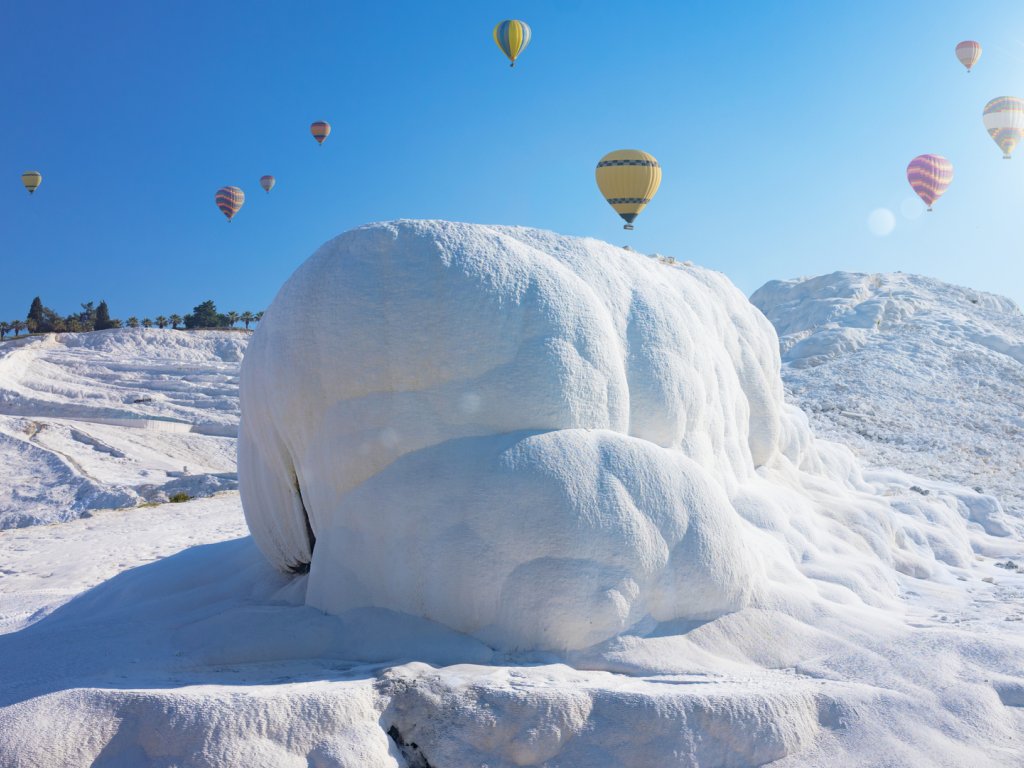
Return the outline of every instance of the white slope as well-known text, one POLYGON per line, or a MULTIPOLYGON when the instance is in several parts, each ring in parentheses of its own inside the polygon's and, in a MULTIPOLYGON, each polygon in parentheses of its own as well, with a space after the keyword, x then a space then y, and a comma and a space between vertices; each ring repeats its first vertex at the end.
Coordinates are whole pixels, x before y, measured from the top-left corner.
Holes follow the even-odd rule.
POLYGON ((238 419, 238 370, 249 334, 225 332, 185 332, 166 330, 119 329, 94 333, 50 335, 0 343, 0 466, 5 467, 5 481, 0 487, 0 528, 69 520, 97 509, 135 506, 144 502, 165 500, 178 491, 197 497, 236 486, 235 447, 238 419))
POLYGON ((905 274, 864 274, 839 272, 818 277, 769 282, 750 297, 774 324, 780 336, 784 380, 789 395, 806 411, 817 434, 849 444, 869 465, 898 467, 924 477, 967 485, 999 497, 1008 513, 1024 518, 1024 317, 1012 300, 924 277, 905 274))
MULTIPOLYGON (((502 303, 498 340, 491 330, 410 372, 411 392, 441 374, 456 382, 466 356, 525 346, 507 365, 513 384, 491 400, 485 374, 455 408, 444 396, 417 401, 421 408, 380 408, 372 391, 353 412, 391 427, 365 444, 377 461, 410 435, 450 430, 454 412, 476 428, 500 417, 513 422, 500 437, 488 430, 405 453, 346 494, 365 521, 378 584, 408 587, 438 605, 434 579, 474 599, 447 558, 460 555, 467 572, 494 580, 511 556, 525 558, 553 531, 574 557, 585 556, 592 588, 615 576, 627 624, 634 605, 651 611, 622 632, 587 647, 533 651, 506 647, 507 634, 471 636, 418 611, 344 605, 347 573, 322 581, 337 616, 306 604, 315 575, 277 572, 246 533, 238 494, 132 510, 96 511, 90 519, 0 531, 0 766, 198 766, 259 765, 346 768, 653 766, 1015 765, 1024 759, 1019 733, 1024 721, 1024 574, 996 565, 1024 554, 991 496, 886 468, 863 472, 845 448, 815 440, 798 410, 782 403, 777 338, 769 325, 722 276, 692 266, 663 264, 601 243, 518 229, 406 223, 369 228, 370 235, 402 230, 397 250, 365 311, 398 306, 419 293, 455 316, 444 331, 458 339, 468 315, 487 308, 488 292, 470 278, 491 269, 515 274, 528 258, 533 287, 502 303), (628 375, 600 401, 639 414, 591 428, 599 388, 579 386, 620 363, 628 375), (716 604, 703 616, 691 607, 708 594, 701 580, 722 578, 750 579, 743 606, 716 604), (398 289, 397 273, 430 265, 440 273, 411 294, 398 289), (659 574, 678 578, 678 602, 660 613, 659 574), (465 292, 444 289, 453 278, 431 259, 439 253, 468 280, 465 292), (582 312, 576 326, 553 322, 568 305, 582 312), (478 564, 458 553, 476 530, 478 564), (634 324, 630 356, 612 342, 634 324), (674 533, 701 546, 665 550, 674 533), (570 400, 581 423, 557 424, 570 400), (768 416, 779 429, 750 429, 768 416), (551 385, 552 361, 566 377, 551 385), (523 425, 523 415, 557 422, 523 425)), ((539 589, 508 592, 547 611, 547 600, 567 607, 561 620, 580 638, 578 608, 563 598, 586 579, 569 568, 554 568, 539 589)), ((317 390, 297 404, 280 389, 276 409, 317 410, 336 381, 339 360, 367 362, 349 351, 313 360, 317 390)), ((306 488, 344 483, 350 454, 325 441, 324 473, 302 476, 306 488)), ((366 350, 421 331, 407 325, 366 331, 345 320, 346 340, 366 350)), ((335 343, 346 304, 326 280, 318 289, 338 302, 333 317, 305 338, 314 350, 335 343)), ((90 473, 118 472, 118 457, 71 438, 64 447, 75 461, 91 456, 90 473)), ((155 359, 193 352, 170 349, 120 355, 122 375, 146 380, 155 359)), ((353 375, 398 376, 411 361, 396 354, 353 375)), ((537 637, 535 617, 513 626, 524 605, 513 600, 504 628, 537 637)), ((263 511, 264 541, 293 510, 281 504, 263 511)), ((55 377, 102 366, 85 351, 55 377)), ((78 388, 52 405, 72 424, 78 388)), ((312 498, 318 527, 344 515, 312 498)), ((310 431, 290 433, 289 452, 320 436, 310 431)), ((594 614, 602 633, 612 626, 607 614, 594 614)), ((388 236, 373 255, 388 255, 388 236)))
POLYGON ((847 606, 865 626, 850 633, 850 617, 835 611, 799 620, 774 611, 742 612, 676 635, 625 638, 603 654, 624 660, 618 672, 590 670, 587 656, 523 658, 518 662, 436 624, 386 611, 362 609, 337 618, 301 605, 301 582, 273 572, 246 532, 236 493, 142 510, 100 511, 88 520, 0 531, 0 764, 7 766, 204 766, 249 765, 387 768, 433 765, 543 766, 758 765, 938 765, 961 766, 1014 765, 1021 759, 1019 706, 1024 705, 1021 605, 1024 577, 986 565, 963 571, 969 581, 941 585, 921 580, 903 594, 906 609, 898 616, 847 606))

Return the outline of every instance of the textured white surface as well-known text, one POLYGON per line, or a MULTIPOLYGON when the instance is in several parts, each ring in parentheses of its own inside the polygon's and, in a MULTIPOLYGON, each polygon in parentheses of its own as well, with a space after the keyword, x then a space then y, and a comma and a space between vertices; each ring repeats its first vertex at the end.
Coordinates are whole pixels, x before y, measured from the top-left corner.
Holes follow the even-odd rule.
MULTIPOLYGON (((476 633, 497 646, 581 644, 649 612, 620 635, 566 652, 509 651, 412 613, 365 606, 329 615, 305 603, 315 574, 293 575, 276 571, 247 536, 237 493, 143 509, 98 511, 89 519, 0 531, 0 766, 296 766, 323 768, 410 768, 454 766, 647 768, 651 766, 1004 766, 1021 764, 1024 693, 1024 574, 1005 566, 1008 555, 1023 563, 1024 547, 992 496, 885 467, 862 472, 848 449, 814 440, 804 416, 772 395, 764 408, 779 414, 775 454, 758 467, 738 427, 727 447, 713 445, 719 421, 713 392, 757 392, 758 386, 731 386, 728 371, 747 370, 725 351, 733 290, 719 274, 651 261, 670 298, 680 282, 707 282, 710 305, 686 309, 696 317, 719 317, 725 330, 690 322, 685 374, 700 385, 707 360, 722 362, 726 384, 690 404, 685 390, 664 401, 686 411, 680 447, 667 446, 614 425, 490 429, 482 400, 466 399, 472 432, 394 457, 343 496, 374 559, 339 535, 322 582, 333 600, 357 583, 400 603, 413 595, 464 620, 444 590, 485 611, 498 579, 460 580, 459 568, 483 578, 525 557, 525 578, 506 578, 495 622, 476 633), (573 606, 554 614, 580 587, 599 619, 597 636, 573 606), (444 562, 465 548, 497 563, 444 562), (578 573, 560 561, 564 550, 589 560, 578 573), (558 621, 549 633, 528 615, 533 610, 558 621), (346 574, 338 554, 353 558, 360 572, 346 574), (590 588, 619 578, 602 594, 590 588)), ((45 437, 96 478, 120 475, 125 460, 149 461, 166 447, 146 439, 116 444, 123 459, 75 437, 80 387, 53 399, 69 429, 45 437)), ((528 240, 544 255, 582 248, 610 284, 625 281, 618 248, 521 230, 478 228, 470 239, 455 225, 421 225, 457 249, 459 241, 528 240)), ((166 334, 146 341, 167 348, 118 352, 119 376, 151 380, 154 358, 190 357, 166 334)), ((52 363, 60 378, 113 364, 105 351, 82 351, 52 363)), ((778 366, 776 341, 764 319, 741 333, 778 366)), ((558 389, 540 381, 550 358, 541 355, 517 379, 518 392, 558 389)), ((264 519, 272 538, 287 534, 288 506, 264 519)), ((297 382, 336 376, 336 357, 297 382)), ((463 413, 441 400, 426 401, 435 413, 463 413)), ((649 313, 645 339, 666 333, 649 313)), ((176 450, 202 457, 206 448, 182 443, 176 450)), ((10 492, 12 476, 0 472, 0 492, 10 492)), ((404 434, 397 420, 385 444, 404 434)), ((915 414, 912 391, 903 408, 915 414)), ((199 422, 204 401, 194 397, 199 422)))
POLYGON ((0 487, 0 528, 64 521, 89 514, 96 509, 130 507, 149 501, 163 501, 176 492, 199 496, 237 487, 235 462, 238 415, 238 370, 249 334, 222 332, 184 332, 168 330, 120 329, 82 334, 59 334, 0 343, 0 462, 6 474, 0 487))
POLYGON ((783 377, 790 394, 810 416, 816 434, 848 444, 870 465, 897 467, 922 476, 965 484, 998 497, 1012 517, 1024 517, 1024 315, 1010 299, 909 274, 864 274, 839 272, 818 277, 769 282, 750 298, 778 328, 784 362, 783 377))
POLYGON ((579 650, 650 623, 710 620, 748 605, 766 606, 793 592, 880 604, 893 599, 895 570, 928 575, 936 561, 963 566, 972 556, 963 510, 977 494, 957 489, 941 501, 892 503, 865 480, 850 455, 835 446, 815 444, 803 415, 783 402, 777 338, 770 324, 723 275, 696 267, 670 264, 596 241, 519 228, 404 221, 360 227, 326 244, 287 281, 252 339, 242 371, 241 492, 247 520, 260 547, 282 571, 311 563, 306 602, 334 614, 367 605, 420 615, 504 649, 579 650), (940 534, 921 532, 937 515, 948 525, 940 534))

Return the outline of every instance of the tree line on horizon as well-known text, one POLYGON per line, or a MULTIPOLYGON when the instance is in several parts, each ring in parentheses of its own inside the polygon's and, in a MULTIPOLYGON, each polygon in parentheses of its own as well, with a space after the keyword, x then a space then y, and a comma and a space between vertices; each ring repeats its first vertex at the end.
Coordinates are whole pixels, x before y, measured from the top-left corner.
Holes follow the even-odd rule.
POLYGON ((63 316, 42 303, 38 295, 33 300, 25 320, 0 321, 0 341, 12 332, 16 338, 23 330, 32 333, 70 333, 96 331, 125 327, 134 328, 141 327, 167 329, 204 329, 233 328, 240 322, 247 329, 263 317, 263 311, 255 313, 248 311, 219 313, 213 300, 207 300, 194 307, 192 312, 183 316, 176 314, 166 316, 160 315, 152 319, 129 316, 125 321, 111 317, 107 302, 103 299, 97 304, 91 301, 80 305, 82 311, 63 316))

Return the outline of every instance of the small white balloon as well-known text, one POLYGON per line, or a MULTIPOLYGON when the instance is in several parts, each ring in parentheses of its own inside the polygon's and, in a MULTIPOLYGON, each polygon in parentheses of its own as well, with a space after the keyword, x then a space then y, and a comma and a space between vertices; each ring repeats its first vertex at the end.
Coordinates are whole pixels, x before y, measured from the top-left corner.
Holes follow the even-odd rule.
POLYGON ((870 231, 875 235, 879 237, 883 237, 889 235, 895 227, 896 221, 895 216, 892 211, 886 208, 877 208, 870 213, 867 220, 867 224, 870 231))

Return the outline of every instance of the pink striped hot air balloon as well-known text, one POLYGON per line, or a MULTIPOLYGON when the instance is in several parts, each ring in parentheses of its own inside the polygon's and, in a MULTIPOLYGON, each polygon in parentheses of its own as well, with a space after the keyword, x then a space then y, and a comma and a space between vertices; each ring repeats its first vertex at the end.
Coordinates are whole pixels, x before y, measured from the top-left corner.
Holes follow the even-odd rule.
POLYGON ((239 187, 233 186, 227 186, 222 188, 216 193, 215 200, 217 206, 226 217, 230 223, 244 203, 245 197, 244 193, 239 187))
POLYGON ((932 204, 941 197, 950 184, 953 178, 953 166, 949 160, 941 156, 933 154, 925 154, 914 158, 907 167, 907 178, 914 192, 926 203, 928 212, 932 210, 932 204))
POLYGON ((981 45, 975 41, 968 40, 960 42, 955 49, 957 59, 965 66, 968 73, 970 73, 972 68, 980 58, 982 51, 981 45))

